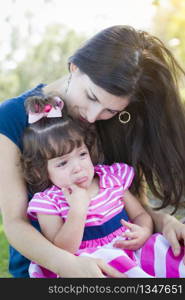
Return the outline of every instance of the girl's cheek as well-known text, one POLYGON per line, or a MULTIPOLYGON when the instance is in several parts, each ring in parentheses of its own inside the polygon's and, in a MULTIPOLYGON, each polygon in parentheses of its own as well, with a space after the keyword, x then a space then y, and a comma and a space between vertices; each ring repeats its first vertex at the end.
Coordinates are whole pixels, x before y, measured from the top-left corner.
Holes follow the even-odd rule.
POLYGON ((70 177, 68 177, 64 176, 61 180, 61 185, 62 183, 63 187, 67 187, 66 188, 72 185, 73 183, 70 177))

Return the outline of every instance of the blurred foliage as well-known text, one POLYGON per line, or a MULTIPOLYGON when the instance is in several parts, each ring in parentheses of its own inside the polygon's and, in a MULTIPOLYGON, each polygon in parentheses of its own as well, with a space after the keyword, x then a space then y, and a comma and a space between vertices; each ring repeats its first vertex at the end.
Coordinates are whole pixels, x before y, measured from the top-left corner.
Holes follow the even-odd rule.
POLYGON ((12 277, 10 273, 8 272, 8 268, 9 252, 9 248, 7 239, 5 235, 2 223, 2 218, 0 214, 0 278, 8 278, 12 277))
POLYGON ((41 40, 35 45, 31 45, 29 38, 29 34, 27 39, 22 39, 18 29, 12 27, 12 30, 10 38, 10 49, 3 61, 0 61, 0 66, 2 71, 0 77, 0 101, 17 95, 30 88, 31 88, 40 83, 48 83, 61 77, 68 71, 67 61, 69 56, 82 44, 86 37, 84 36, 77 35, 75 31, 69 30, 64 26, 60 24, 55 24, 46 28, 41 40), (16 55, 25 51, 24 58, 20 61, 16 62, 16 55))
MULTIPOLYGON (((185 0, 167 0, 169 1, 161 0, 157 0, 158 4, 156 7, 156 14, 153 21, 153 26, 152 30, 155 35, 159 37, 172 52, 177 60, 181 67, 185 70, 185 40, 184 36, 185 36, 184 32, 185 26, 185 0)), ((185 80, 180 81, 181 91, 182 96, 185 101, 185 80)))
MULTIPOLYGON (((64 25, 59 24, 55 24, 48 26, 38 39, 38 32, 36 40, 34 40, 37 31, 35 27, 34 19, 34 15, 28 10, 25 15, 27 23, 27 37, 21 35, 21 28, 11 23, 11 16, 6 16, 6 21, 9 25, 10 31, 8 38, 9 43, 7 52, 4 56, 0 58, 0 66, 1 70, 0 79, 0 101, 15 96, 28 89, 40 83, 48 83, 61 77, 67 72, 67 64, 68 58, 79 46, 88 37, 77 34, 75 31, 67 29, 64 25)), ((156 14, 153 21, 153 25, 150 31, 161 39, 174 54, 180 65, 185 69, 185 41, 184 37, 185 19, 185 0, 152 0, 151 5, 155 6, 156 14)), ((181 92, 185 100, 185 92, 184 83, 181 82, 181 92)), ((3 46, 3 41, 0 41, 0 47, 3 46)), ((44 0, 47 2, 52 2, 52 0, 44 0)))

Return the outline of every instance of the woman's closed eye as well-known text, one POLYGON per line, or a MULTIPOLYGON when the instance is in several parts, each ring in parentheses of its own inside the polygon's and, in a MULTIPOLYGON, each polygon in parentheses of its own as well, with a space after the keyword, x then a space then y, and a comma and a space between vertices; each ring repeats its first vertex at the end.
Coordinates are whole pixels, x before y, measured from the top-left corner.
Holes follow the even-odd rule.
POLYGON ((99 102, 96 96, 92 94, 92 96, 86 91, 85 93, 87 98, 91 101, 94 102, 99 102))
MULTIPOLYGON (((93 102, 98 102, 99 103, 100 102, 95 95, 92 96, 88 94, 90 93, 86 92, 86 95, 89 100, 93 102)), ((104 111, 107 112, 113 116, 120 112, 121 111, 114 110, 107 108, 105 108, 104 111)))
POLYGON ((108 109, 107 108, 107 112, 108 112, 113 115, 117 114, 119 112, 114 110, 108 109))
POLYGON ((87 98, 91 101, 94 102, 98 102, 96 98, 92 97, 91 96, 87 94, 87 98))

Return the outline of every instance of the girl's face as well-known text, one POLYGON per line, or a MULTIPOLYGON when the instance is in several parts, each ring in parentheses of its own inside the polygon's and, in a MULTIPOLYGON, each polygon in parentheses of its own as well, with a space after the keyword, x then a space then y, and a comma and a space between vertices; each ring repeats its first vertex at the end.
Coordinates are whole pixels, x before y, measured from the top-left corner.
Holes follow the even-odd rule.
POLYGON ((129 103, 129 97, 121 97, 110 94, 100 87, 94 84, 86 74, 80 72, 80 71, 75 65, 71 65, 71 72, 72 76, 69 84, 68 91, 66 97, 66 103, 68 110, 72 116, 87 122, 92 123, 98 120, 106 120, 111 118, 120 112, 124 110, 129 103))
POLYGON ((85 144, 82 144, 82 146, 78 148, 76 146, 72 152, 60 157, 58 157, 48 160, 48 171, 49 177, 52 183, 57 186, 61 188, 65 187, 67 188, 74 184, 78 185, 83 188, 87 188, 91 185, 94 175, 94 168, 90 157, 89 152, 85 144))

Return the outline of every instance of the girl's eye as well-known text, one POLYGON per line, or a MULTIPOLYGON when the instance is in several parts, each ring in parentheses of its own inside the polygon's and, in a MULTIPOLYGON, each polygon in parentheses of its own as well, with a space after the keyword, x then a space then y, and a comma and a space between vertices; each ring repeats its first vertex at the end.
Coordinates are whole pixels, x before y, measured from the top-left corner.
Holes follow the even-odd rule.
POLYGON ((84 152, 80 153, 80 156, 83 157, 87 155, 87 152, 84 152))
POLYGON ((58 162, 57 167, 61 167, 67 164, 67 161, 63 161, 59 163, 58 162))

